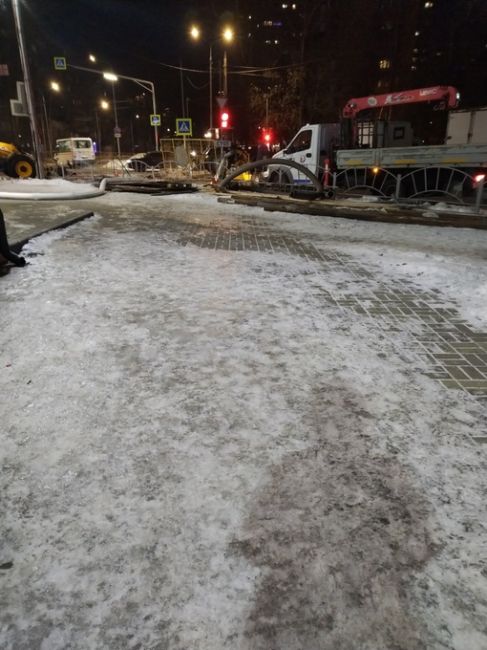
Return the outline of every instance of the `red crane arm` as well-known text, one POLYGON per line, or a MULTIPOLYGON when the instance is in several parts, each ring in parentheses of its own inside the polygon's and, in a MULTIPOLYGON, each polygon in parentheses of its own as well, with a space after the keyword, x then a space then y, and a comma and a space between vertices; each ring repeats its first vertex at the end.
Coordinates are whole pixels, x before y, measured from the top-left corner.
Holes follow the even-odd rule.
POLYGON ((345 106, 342 113, 344 118, 353 118, 361 111, 368 109, 414 103, 436 101, 446 101, 446 108, 456 108, 458 104, 459 93, 456 88, 449 86, 436 86, 432 87, 410 90, 358 98, 350 99, 345 106))

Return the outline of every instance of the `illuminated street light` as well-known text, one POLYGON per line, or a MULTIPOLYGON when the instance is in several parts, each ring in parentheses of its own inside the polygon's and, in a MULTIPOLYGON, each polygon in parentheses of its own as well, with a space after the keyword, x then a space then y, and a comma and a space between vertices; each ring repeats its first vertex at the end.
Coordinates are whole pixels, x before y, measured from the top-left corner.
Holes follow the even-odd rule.
POLYGON ((201 35, 201 31, 198 26, 194 25, 193 25, 190 30, 190 32, 189 32, 192 39, 196 41, 199 40, 199 39, 201 35))
POLYGON ((101 100, 100 103, 100 107, 104 110, 108 110, 110 106, 108 101, 104 100, 101 100))
POLYGON ((88 56, 90 62, 95 63, 96 63, 96 59, 95 55, 91 54, 89 54, 89 58, 88 56))
POLYGON ((120 130, 118 122, 118 117, 116 103, 115 88, 115 84, 118 80, 118 76, 112 73, 108 72, 103 72, 103 78, 112 83, 113 106, 114 118, 114 135, 117 145, 118 158, 121 159, 120 136, 120 130))
POLYGON ((60 92, 61 91, 61 87, 59 83, 55 81, 51 81, 50 84, 50 89, 56 92, 60 92))
POLYGON ((222 33, 222 37, 225 42, 229 43, 233 42, 234 38, 234 30, 230 27, 226 26, 228 27, 225 27, 222 33))

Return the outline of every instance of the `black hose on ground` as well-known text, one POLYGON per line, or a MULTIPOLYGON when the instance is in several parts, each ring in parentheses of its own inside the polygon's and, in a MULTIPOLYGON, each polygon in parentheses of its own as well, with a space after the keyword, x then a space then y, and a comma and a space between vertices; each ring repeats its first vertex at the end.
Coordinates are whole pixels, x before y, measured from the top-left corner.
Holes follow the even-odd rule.
POLYGON ((18 255, 10 250, 7 235, 4 217, 2 212, 0 209, 0 255, 8 261, 15 265, 15 266, 22 267, 26 265, 26 261, 24 257, 18 255))
POLYGON ((215 179, 215 187, 221 191, 225 191, 232 180, 244 172, 267 167, 291 167, 298 170, 303 175, 308 178, 317 194, 323 195, 323 185, 319 179, 308 168, 301 164, 287 159, 283 159, 271 158, 247 163, 235 169, 222 179, 218 175, 215 179))

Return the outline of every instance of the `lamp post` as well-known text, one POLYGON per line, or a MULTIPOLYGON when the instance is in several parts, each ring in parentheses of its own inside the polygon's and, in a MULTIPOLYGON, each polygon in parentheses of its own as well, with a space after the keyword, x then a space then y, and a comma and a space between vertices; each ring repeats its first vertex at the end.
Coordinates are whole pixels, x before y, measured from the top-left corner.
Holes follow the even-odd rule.
POLYGON ((121 150, 120 143, 121 135, 119 126, 118 121, 118 116, 116 103, 115 88, 115 84, 118 80, 118 76, 112 73, 106 72, 102 74, 104 78, 112 83, 113 110, 114 114, 114 136, 116 140, 117 144, 117 148, 118 158, 121 159, 121 150))
MULTIPOLYGON (((221 39, 218 39, 211 42, 209 48, 209 130, 211 131, 213 127, 213 45, 221 39)), ((234 32, 232 28, 227 26, 223 31, 221 37, 222 40, 228 44, 232 42, 234 38, 234 32)), ((227 77, 227 54, 225 49, 223 64, 224 73, 223 88, 224 96, 227 97, 228 90, 227 77)), ((195 25, 192 25, 189 33, 191 38, 195 41, 199 41, 201 37, 201 31, 199 27, 195 25)))
MULTIPOLYGON (((227 52, 225 48, 224 52, 223 65, 223 89, 224 97, 227 98, 228 96, 228 75, 227 52)), ((227 26, 223 31, 222 36, 223 41, 228 44, 232 43, 234 38, 234 32, 232 28, 227 26)))
MULTIPOLYGON (((157 114, 156 102, 155 93, 155 89, 154 85, 151 81, 123 75, 117 74, 119 75, 111 75, 119 79, 125 79, 130 80, 136 83, 147 91, 151 93, 152 97, 153 110, 153 114, 157 114)), ((159 150, 158 133, 158 126, 154 123, 154 132, 155 146, 156 150, 159 150)), ((104 78, 108 79, 110 78, 106 76, 112 73, 103 73, 104 78)))
MULTIPOLYGON (((148 80, 125 75, 111 73, 109 72, 105 72, 85 67, 68 64, 67 67, 84 71, 103 75, 104 78, 108 80, 113 80, 113 77, 116 77, 116 80, 121 79, 131 80, 152 94, 153 113, 157 114, 156 100, 154 83, 148 80)), ((156 150, 159 150, 158 131, 158 126, 154 123, 154 137, 156 150)))
POLYGON ((12 0, 12 4, 14 20, 19 50, 20 59, 24 81, 26 95, 27 109, 29 116, 30 125, 32 138, 32 142, 37 164, 37 173, 40 179, 44 178, 44 174, 42 161, 40 140, 35 110, 34 109, 34 99, 31 85, 30 72, 25 47, 21 19, 18 0, 12 0))
MULTIPOLYGON (((98 150, 101 154, 102 150, 102 123, 100 119, 100 115, 95 107, 95 115, 97 135, 98 150)), ((107 111, 110 107, 109 103, 106 99, 101 99, 99 105, 102 111, 107 111)))
MULTIPOLYGON (((47 147, 49 155, 52 156, 53 152, 52 143, 52 135, 50 125, 50 118, 49 113, 47 109, 45 96, 46 95, 42 94, 42 101, 44 114, 45 126, 45 131, 47 143, 47 147)), ((57 93, 61 92, 61 87, 59 83, 55 81, 50 81, 49 89, 57 93)), ((49 101, 49 109, 50 107, 50 99, 49 101)))

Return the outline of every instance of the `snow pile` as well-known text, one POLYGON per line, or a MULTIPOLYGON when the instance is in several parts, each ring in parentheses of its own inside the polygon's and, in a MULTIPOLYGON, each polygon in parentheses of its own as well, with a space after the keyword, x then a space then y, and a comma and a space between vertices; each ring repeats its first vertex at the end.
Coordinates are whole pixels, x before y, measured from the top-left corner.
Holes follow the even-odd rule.
POLYGON ((54 179, 0 179, 0 198, 5 199, 36 200, 42 199, 45 200, 74 199, 87 198, 103 194, 103 191, 95 189, 94 184, 73 182, 59 178, 54 179))
POLYGON ((52 179, 39 179, 35 178, 25 179, 12 179, 2 178, 0 181, 0 192, 27 193, 58 193, 63 192, 67 194, 78 192, 82 193, 93 190, 93 184, 74 182, 60 178, 52 179))

